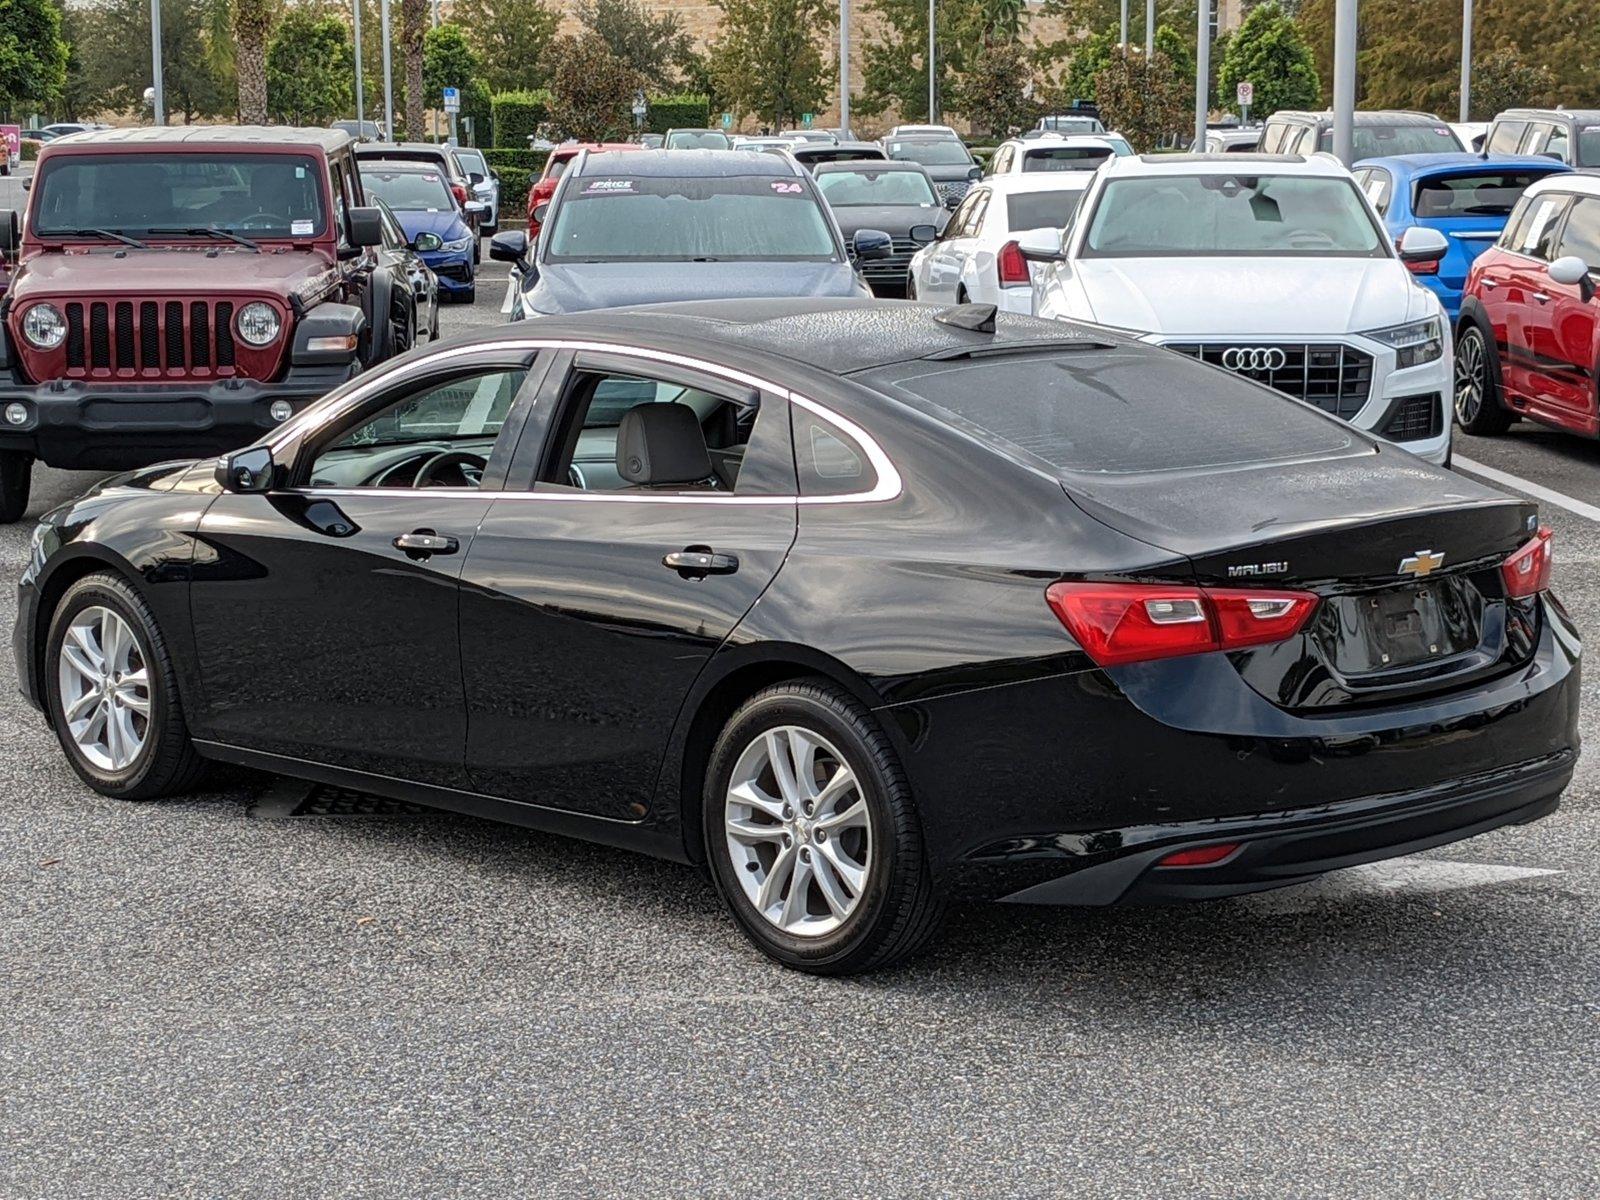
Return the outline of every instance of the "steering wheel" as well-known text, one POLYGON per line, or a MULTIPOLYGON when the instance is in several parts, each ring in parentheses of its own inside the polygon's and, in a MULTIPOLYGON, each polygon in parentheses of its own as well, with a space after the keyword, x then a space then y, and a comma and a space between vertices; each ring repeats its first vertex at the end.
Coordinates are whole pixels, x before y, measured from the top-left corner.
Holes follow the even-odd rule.
POLYGON ((432 456, 419 467, 412 486, 418 488, 433 486, 446 487, 477 487, 488 462, 484 456, 468 451, 448 450, 432 456))

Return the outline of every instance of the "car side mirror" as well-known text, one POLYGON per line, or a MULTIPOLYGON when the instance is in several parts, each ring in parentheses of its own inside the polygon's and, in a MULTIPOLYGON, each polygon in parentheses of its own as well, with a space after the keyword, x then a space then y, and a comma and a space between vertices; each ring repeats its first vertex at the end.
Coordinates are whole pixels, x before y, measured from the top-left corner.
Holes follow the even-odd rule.
POLYGON ((464 210, 467 215, 480 215, 488 210, 488 205, 480 201, 470 200, 464 206, 464 210))
POLYGON ((226 491, 234 493, 263 493, 272 489, 276 479, 276 468, 271 449, 265 446, 253 446, 222 456, 217 465, 215 479, 226 491))
POLYGON ((1024 231, 1016 235, 1017 246, 1024 259, 1033 262, 1056 262, 1064 260, 1063 245, 1063 231, 1048 227, 1042 227, 1024 231))
POLYGON ((1595 284, 1591 277, 1591 268, 1584 260, 1573 254, 1555 259, 1548 268, 1548 275, 1552 282, 1567 286, 1577 286, 1586 304, 1595 295, 1595 284))
POLYGON ((443 245, 443 240, 439 235, 429 232, 422 232, 417 235, 413 243, 413 249, 419 252, 427 252, 439 250, 443 245))
POLYGON ((525 263, 530 243, 527 234, 519 229, 497 233, 490 241, 489 255, 492 260, 516 263, 525 263))
POLYGON ((969 170, 967 174, 968 180, 973 181, 980 180, 983 176, 983 170, 980 166, 974 165, 969 170))
POLYGON ((471 185, 475 187, 485 182, 485 175, 475 172, 469 172, 468 178, 471 185))
POLYGON ((909 230, 909 237, 920 245, 926 245, 936 240, 939 235, 939 230, 935 225, 928 223, 912 225, 909 230))
POLYGON ((870 229, 860 229, 851 238, 851 247, 858 261, 878 260, 889 257, 892 253, 892 238, 887 232, 870 229))
POLYGON ((1419 226, 1413 226, 1404 231, 1397 247, 1400 259, 1406 263, 1436 263, 1448 252, 1449 243, 1445 235, 1435 229, 1419 226))
POLYGON ((377 207, 353 207, 348 210, 348 239, 353 246, 364 247, 381 245, 383 239, 381 213, 377 207))

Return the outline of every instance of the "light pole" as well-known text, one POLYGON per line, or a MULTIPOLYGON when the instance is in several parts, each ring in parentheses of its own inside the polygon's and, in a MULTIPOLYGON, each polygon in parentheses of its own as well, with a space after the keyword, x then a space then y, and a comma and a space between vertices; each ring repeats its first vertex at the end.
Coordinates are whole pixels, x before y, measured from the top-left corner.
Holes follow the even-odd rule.
POLYGON ((383 132, 385 140, 393 141, 392 120, 393 116, 390 14, 390 0, 381 0, 381 31, 383 47, 384 100, 385 108, 385 116, 383 124, 383 132))
POLYGON ((1125 53, 1129 40, 1129 0, 1121 0, 1120 7, 1120 24, 1119 28, 1120 36, 1119 44, 1125 53))
POLYGON ((1152 55, 1154 48, 1155 25, 1156 21, 1155 0, 1147 0, 1146 13, 1145 42, 1145 51, 1147 62, 1152 55))
POLYGON ((1195 110, 1195 140, 1198 145, 1204 147, 1209 107, 1210 36, 1210 0, 1198 0, 1195 110))
MULTIPOLYGON (((439 0, 432 0, 431 7, 431 27, 436 29, 440 23, 439 0)), ((438 111, 434 110, 432 120, 433 139, 438 142, 439 136, 438 111)), ((453 114, 451 119, 452 141, 456 141, 455 132, 455 119, 453 114)))
POLYGON ((1459 120, 1463 123, 1469 121, 1471 77, 1471 67, 1474 11, 1473 0, 1463 0, 1463 20, 1460 74, 1460 95, 1459 120))
POLYGON ((361 12, 363 0, 354 0, 353 9, 355 64, 355 90, 358 128, 357 133, 357 141, 364 140, 364 90, 362 49, 361 12))
POLYGON ((839 116, 841 136, 848 135, 850 127, 850 57, 849 34, 849 0, 840 0, 839 44, 840 48, 839 73, 839 116))
POLYGON ((160 0, 151 0, 153 103, 153 123, 158 126, 165 125, 164 83, 161 40, 162 30, 160 0))
POLYGON ((935 0, 929 0, 928 11, 929 28, 928 35, 928 120, 930 124, 934 122, 936 115, 936 61, 935 38, 935 0))
POLYGON ((1357 0, 1336 0, 1334 41, 1333 104, 1333 153, 1347 168, 1353 164, 1353 119, 1356 85, 1357 24, 1357 0))

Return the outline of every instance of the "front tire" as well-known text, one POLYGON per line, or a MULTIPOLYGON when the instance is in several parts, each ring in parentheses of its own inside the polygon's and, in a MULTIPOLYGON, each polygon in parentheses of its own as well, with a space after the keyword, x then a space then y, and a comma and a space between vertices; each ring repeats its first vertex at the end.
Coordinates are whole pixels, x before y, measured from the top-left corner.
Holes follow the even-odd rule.
POLYGON ((124 578, 110 573, 93 573, 72 584, 52 614, 46 649, 44 680, 51 721, 68 760, 84 782, 102 795, 129 800, 155 799, 189 790, 205 768, 189 737, 169 651, 148 605, 124 578))
POLYGON ((34 460, 30 454, 22 451, 0 451, 0 523, 7 524, 14 523, 22 518, 27 510, 31 488, 31 474, 34 460))
POLYGON ((1465 432, 1480 436, 1504 434, 1515 418, 1503 407, 1497 359, 1481 327, 1474 323, 1463 327, 1456 343, 1454 409, 1456 422, 1465 432))
POLYGON ((844 975, 885 967, 921 949, 936 934, 945 897, 931 875, 911 791, 889 740, 867 711, 843 691, 819 681, 781 684, 758 693, 737 710, 724 727, 711 756, 703 807, 705 844, 719 895, 747 937, 764 953, 785 966, 817 974, 844 975))

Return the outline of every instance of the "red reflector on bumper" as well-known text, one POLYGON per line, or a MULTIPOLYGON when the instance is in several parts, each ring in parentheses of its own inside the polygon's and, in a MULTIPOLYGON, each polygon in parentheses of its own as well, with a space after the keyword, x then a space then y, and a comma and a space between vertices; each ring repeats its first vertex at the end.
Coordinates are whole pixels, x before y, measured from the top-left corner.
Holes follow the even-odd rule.
POLYGON ((1177 851, 1162 858, 1154 865, 1158 867, 1194 867, 1212 865, 1225 859, 1239 849, 1240 843, 1223 843, 1214 845, 1177 851))

